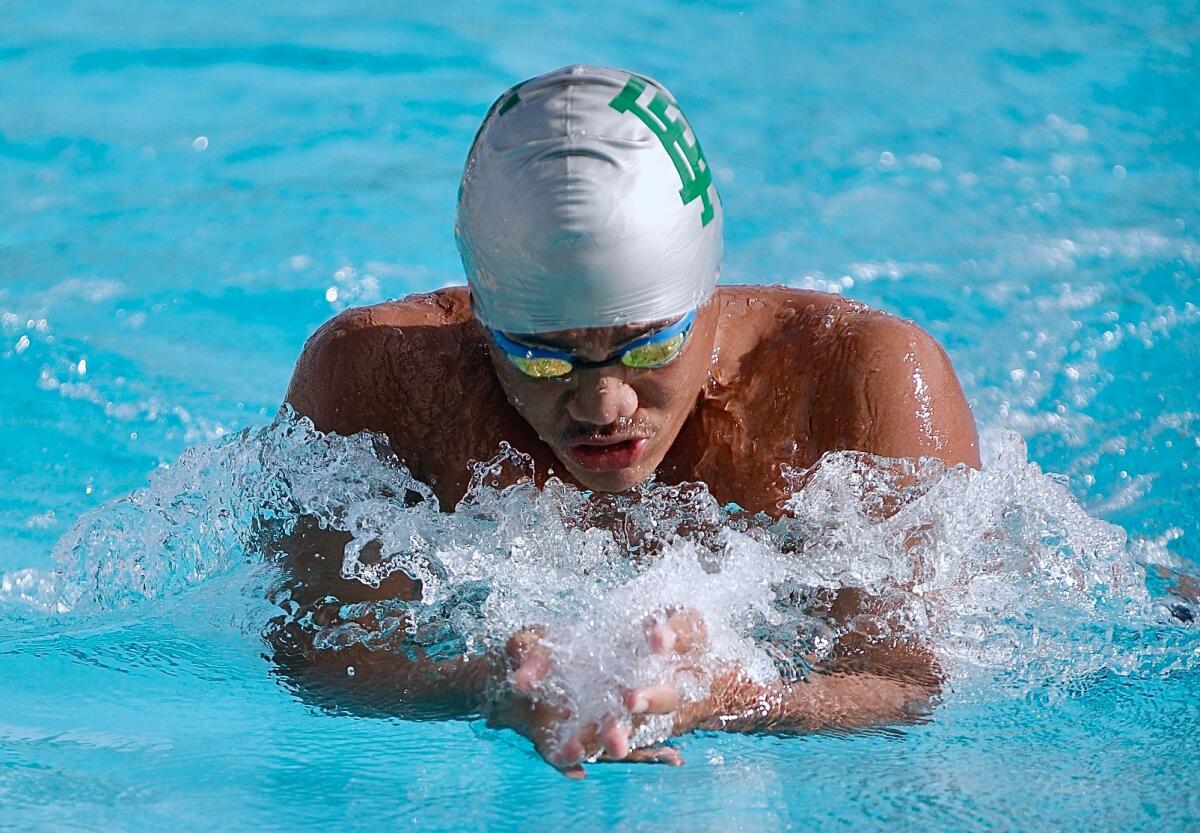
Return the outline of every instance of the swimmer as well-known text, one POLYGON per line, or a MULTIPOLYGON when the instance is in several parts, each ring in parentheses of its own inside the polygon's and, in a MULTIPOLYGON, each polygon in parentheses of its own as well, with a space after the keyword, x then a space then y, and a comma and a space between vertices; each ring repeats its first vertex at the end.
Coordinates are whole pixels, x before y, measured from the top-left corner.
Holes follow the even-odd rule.
MULTIPOLYGON (((718 501, 776 517, 791 490, 786 471, 810 469, 825 453, 849 448, 889 458, 932 458, 978 468, 977 427, 943 348, 917 325, 838 296, 777 286, 717 286, 723 246, 723 206, 699 140, 671 94, 653 79, 616 69, 572 65, 524 82, 501 95, 487 114, 468 155, 458 198, 456 236, 467 284, 344 312, 317 330, 302 350, 286 401, 322 431, 348 435, 368 429, 386 435, 395 454, 450 512, 467 491, 473 462, 492 459, 504 441, 533 458, 539 480, 552 475, 591 492, 624 492, 653 477, 664 483, 704 482, 718 501)), ((680 762, 670 747, 639 747, 639 730, 654 721, 676 735, 697 727, 799 731, 852 728, 911 717, 914 704, 937 693, 939 675, 933 658, 906 644, 846 646, 842 662, 789 686, 758 687, 731 668, 702 703, 683 703, 671 680, 623 694, 631 718, 591 727, 564 742, 554 741, 565 716, 543 706, 535 694, 554 656, 534 622, 511 638, 505 657, 422 663, 357 646, 344 652, 317 651, 299 641, 278 647, 298 677, 339 681, 380 704, 386 695, 442 713, 478 712, 529 737, 547 760, 570 777, 583 777, 582 763, 593 759, 680 762)), ((411 596, 419 590, 401 573, 372 589, 339 574, 345 536, 303 525, 284 544, 297 586, 347 602, 411 596)), ((672 611, 646 627, 649 645, 682 667, 704 649, 704 624, 687 611, 672 611)), ((849 618, 872 604, 845 590, 830 602, 833 613, 849 618)))

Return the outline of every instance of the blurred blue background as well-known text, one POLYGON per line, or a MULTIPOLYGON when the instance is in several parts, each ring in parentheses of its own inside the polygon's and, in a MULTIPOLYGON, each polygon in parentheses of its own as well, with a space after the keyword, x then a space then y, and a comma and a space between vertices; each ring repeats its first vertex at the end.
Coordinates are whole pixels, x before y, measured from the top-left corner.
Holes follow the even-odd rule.
MULTIPOLYGON (((590 6, 529 3, 113 2, 8 0, 0 9, 0 509, 0 570, 49 566, 52 545, 81 512, 134 489, 191 444, 271 420, 306 336, 337 310, 462 281, 452 235, 455 190, 468 145, 491 100, 516 81, 574 61, 621 66, 654 76, 675 93, 703 143, 727 211, 726 283, 779 283, 837 291, 914 319, 947 344, 982 427, 1015 429, 1029 441, 1032 460, 1063 476, 1089 511, 1194 562, 1200 552, 1200 291, 1200 4, 1193 2, 684 3, 670 0, 590 6)), ((1164 805, 1122 804, 1110 820, 1136 826, 1160 813, 1179 824, 1195 806, 1195 777, 1163 772, 1151 794, 1174 794, 1164 805)), ((834 814, 828 829, 865 829, 863 817, 834 814)), ((902 812, 946 830, 976 822, 902 812)), ((752 740, 737 739, 720 748, 753 762, 752 740)), ((1029 807, 1010 828, 1032 829, 1045 814, 1029 807)), ((485 746, 464 729, 461 755, 480 755, 485 746)), ((780 822, 745 808, 724 818, 780 822)), ((642 791, 641 773, 609 776, 642 791)))

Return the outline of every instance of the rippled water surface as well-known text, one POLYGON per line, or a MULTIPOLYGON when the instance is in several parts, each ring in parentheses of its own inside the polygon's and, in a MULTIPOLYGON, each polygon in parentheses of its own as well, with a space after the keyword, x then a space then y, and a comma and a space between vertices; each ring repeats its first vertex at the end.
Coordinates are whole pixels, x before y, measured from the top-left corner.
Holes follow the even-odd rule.
POLYGON ((602 10, 507 3, 409 10, 387 3, 16 3, 0 8, 0 639, 0 829, 159 830, 302 828, 725 830, 1192 830, 1200 826, 1200 778, 1192 764, 1200 723, 1200 648, 1186 576, 1200 571, 1200 199, 1200 7, 1196 3, 902 4, 606 4, 602 10), (610 533, 588 529, 578 493, 477 489, 468 510, 452 518, 395 499, 405 473, 375 457, 371 438, 323 438, 276 412, 302 341, 336 310, 461 281, 451 233, 455 190, 468 143, 490 101, 514 81, 574 61, 629 66, 659 78, 680 98, 703 141, 727 211, 726 282, 776 282, 843 293, 916 320, 946 344, 985 434, 983 472, 920 471, 918 496, 893 522, 873 522, 845 499, 861 461, 831 457, 792 502, 794 520, 756 532, 700 494, 649 488, 639 523, 658 523, 665 547, 631 568, 610 533), (391 566, 430 573, 427 644, 488 646, 537 608, 565 630, 581 609, 615 629, 656 605, 684 603, 704 610, 719 649, 774 674, 768 625, 813 637, 822 624, 774 604, 773 588, 857 585, 899 594, 948 671, 947 692, 928 722, 879 732, 796 738, 699 734, 678 741, 686 767, 600 766, 578 785, 556 775, 518 738, 465 721, 423 722, 316 709, 275 673, 262 634, 279 614, 276 572, 257 552, 264 526, 303 512, 330 519, 358 535, 425 545, 393 548, 391 566), (681 517, 703 523, 681 538, 661 532, 681 517), (450 637, 433 629, 435 608, 456 617, 450 637), (903 541, 914 526, 928 530, 910 561, 903 541))

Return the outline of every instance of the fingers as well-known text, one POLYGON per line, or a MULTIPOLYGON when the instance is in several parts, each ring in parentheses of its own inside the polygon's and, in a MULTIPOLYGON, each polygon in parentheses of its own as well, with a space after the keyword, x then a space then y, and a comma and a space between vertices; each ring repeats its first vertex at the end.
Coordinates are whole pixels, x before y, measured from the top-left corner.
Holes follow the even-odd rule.
POLYGON ((674 633, 676 637, 674 649, 679 654, 689 654, 696 650, 706 648, 709 640, 705 623, 699 612, 693 609, 688 609, 683 611, 676 611, 668 618, 667 623, 674 633))
POLYGON ((673 628, 667 623, 654 622, 648 629, 648 640, 652 651, 657 654, 665 656, 674 652, 676 641, 676 634, 673 628))
POLYGON ((605 756, 617 760, 624 759, 630 752, 629 739, 631 731, 631 727, 623 721, 609 720, 601 730, 601 740, 605 756))
POLYGON ((566 715, 560 712, 552 713, 542 711, 537 729, 531 735, 536 750, 543 759, 566 777, 575 780, 583 779, 586 774, 582 764, 588 757, 588 747, 594 745, 595 732, 581 732, 559 745, 555 730, 566 715))
POLYGON ((630 744, 629 740, 632 729, 628 723, 614 718, 608 718, 598 730, 594 725, 586 727, 575 734, 547 757, 553 764, 561 768, 582 762, 598 755, 603 755, 615 760, 623 759, 630 752, 630 744))
POLYGON ((614 761, 623 759, 631 753, 630 744, 631 727, 626 721, 610 718, 598 729, 593 725, 580 730, 560 746, 555 748, 548 742, 545 749, 539 749, 545 759, 565 774, 569 774, 585 761, 601 758, 614 761))
POLYGON ((666 683, 661 683, 634 689, 626 693, 624 701, 631 714, 637 715, 644 714, 667 714, 678 708, 680 703, 680 694, 673 684, 666 683))
MULTIPOLYGON (((631 750, 619 757, 611 756, 606 753, 597 758, 597 763, 631 763, 656 764, 676 767, 684 765, 685 760, 675 747, 664 746, 647 747, 631 750)), ((564 777, 573 780, 583 780, 586 776, 586 771, 582 764, 576 764, 558 768, 564 777)))
MULTIPOLYGON (((575 780, 586 778, 583 762, 609 762, 654 763, 680 767, 684 762, 678 751, 666 745, 631 749, 632 726, 626 721, 610 718, 598 730, 594 725, 581 730, 557 748, 548 734, 544 734, 536 745, 543 758, 566 777, 575 780)), ((666 691, 647 691, 648 706, 666 711, 672 698, 666 691)))
POLYGON ((513 688, 517 693, 527 696, 533 692, 549 670, 551 665, 549 653, 542 648, 535 648, 528 651, 521 663, 512 673, 511 680, 513 688))
POLYGON ((629 763, 645 763, 662 764, 670 766, 683 766, 684 760, 678 751, 674 747, 665 746, 645 747, 633 750, 626 755, 622 760, 629 763))
POLYGON ((580 763, 587 757, 587 749, 582 735, 576 735, 566 741, 559 749, 552 753, 550 757, 551 763, 564 769, 580 763))
MULTIPOLYGON (((554 671, 553 644, 547 641, 542 628, 526 628, 512 636, 505 645, 509 671, 507 681, 516 697, 512 707, 521 706, 512 716, 512 726, 532 740, 540 756, 566 777, 576 781, 587 776, 583 765, 589 761, 625 761, 679 766, 684 762, 677 751, 667 746, 634 748, 634 727, 638 727, 639 743, 652 742, 671 735, 672 713, 680 709, 682 697, 672 680, 631 689, 623 695, 624 710, 597 723, 590 722, 564 741, 562 733, 571 717, 567 704, 551 698, 543 702, 542 691, 554 671), (641 737, 649 719, 668 722, 666 731, 652 733, 655 737, 641 737)), ((666 675, 669 680, 698 660, 700 652, 707 649, 708 635, 703 618, 695 609, 667 610, 662 616, 645 622, 646 643, 653 653, 667 660, 666 675)))
POLYGON ((543 631, 538 628, 527 628, 518 632, 508 640, 505 650, 514 668, 510 678, 512 686, 517 693, 527 696, 532 693, 548 672, 551 666, 549 650, 543 642, 543 631))
POLYGON ((707 630, 703 619, 699 613, 693 609, 672 611, 665 620, 652 619, 646 622, 647 639, 652 651, 664 657, 673 654, 686 655, 706 647, 708 643, 707 630))
MULTIPOLYGON (((620 762, 661 764, 671 766, 681 766, 685 762, 677 749, 666 745, 629 749, 630 729, 628 723, 609 720, 599 734, 603 750, 594 760, 599 762, 610 763, 620 762)), ((566 777, 577 780, 584 778, 586 774, 581 762, 584 758, 586 747, 582 733, 563 746, 559 753, 546 758, 566 777)))
POLYGON ((531 626, 524 628, 513 635, 506 643, 505 650, 511 662, 519 664, 526 654, 531 650, 540 645, 545 633, 542 627, 531 626))

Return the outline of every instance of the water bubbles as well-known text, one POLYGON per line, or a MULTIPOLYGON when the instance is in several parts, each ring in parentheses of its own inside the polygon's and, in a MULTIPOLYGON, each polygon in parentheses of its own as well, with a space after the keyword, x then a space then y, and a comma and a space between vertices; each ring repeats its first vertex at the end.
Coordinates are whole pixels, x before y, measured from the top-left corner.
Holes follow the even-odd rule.
MULTIPOLYGON (((1099 670, 1127 674, 1195 661, 1182 652, 1165 656, 1154 643, 1161 605, 1146 592, 1144 562, 1171 562, 1163 542, 1127 542, 1123 530, 1087 515, 1063 483, 1031 464, 1017 435, 984 436, 984 469, 876 459, 856 452, 835 452, 797 478, 781 519, 747 515, 735 506, 720 506, 703 485, 649 483, 619 495, 586 493, 552 477, 539 487, 531 458, 509 445, 475 467, 469 492, 453 513, 442 513, 432 491, 398 463, 380 435, 325 436, 285 410, 273 424, 192 448, 173 465, 154 471, 150 487, 84 515, 56 545, 54 571, 12 571, 0 583, 0 616, 16 607, 59 615, 98 615, 159 606, 206 587, 242 587, 242 596, 223 594, 223 602, 261 630, 272 615, 307 634, 316 649, 335 653, 357 647, 439 659, 500 653, 513 633, 535 625, 554 646, 545 696, 568 708, 576 724, 623 713, 622 691, 661 680, 665 661, 647 646, 647 624, 686 610, 705 623, 709 649, 690 672, 686 697, 702 698, 715 671, 737 664, 757 682, 802 678, 849 634, 876 641, 902 634, 932 646, 956 696, 998 696, 997 680, 1008 693, 1066 689, 1099 670), (339 599, 332 587, 309 587, 315 602, 300 604, 288 590, 276 589, 269 607, 255 571, 274 571, 274 543, 303 520, 341 536, 334 558, 342 580, 375 589, 402 572, 413 597, 339 599), (831 600, 847 589, 880 602, 849 617, 834 613, 831 600), (1114 631, 1147 633, 1145 646, 1105 635, 1114 631)), ((1113 505, 1149 485, 1137 480, 1113 505)))
POLYGON ((908 156, 906 161, 911 165, 915 167, 933 172, 937 172, 941 170, 943 166, 942 161, 936 156, 926 153, 920 153, 908 156))
POLYGON ((193 138, 192 145, 193 149, 198 152, 203 152, 209 147, 209 140, 207 136, 201 135, 193 138))
POLYGON ((32 529, 48 529, 54 526, 56 521, 56 516, 54 510, 46 510, 46 511, 29 517, 25 522, 26 527, 32 529))
POLYGON ((1058 115, 1051 113, 1045 119, 1045 124, 1056 133, 1074 142, 1082 142, 1088 140, 1089 132, 1085 125, 1072 123, 1058 115))
POLYGON ((383 299, 379 279, 371 274, 361 274, 353 267, 347 265, 338 269, 333 276, 334 282, 325 290, 325 300, 339 310, 375 303, 383 299))

